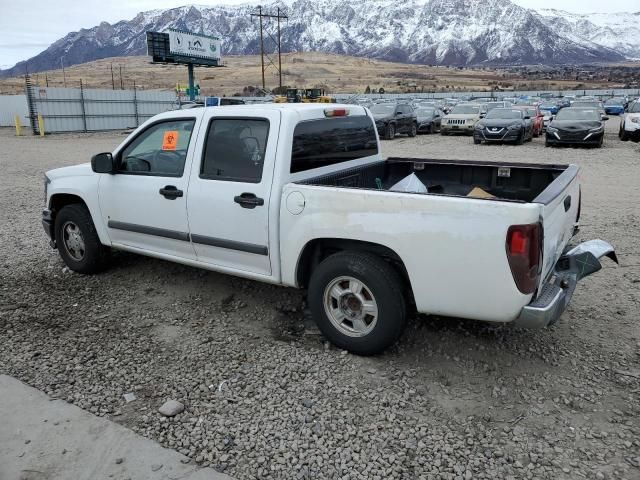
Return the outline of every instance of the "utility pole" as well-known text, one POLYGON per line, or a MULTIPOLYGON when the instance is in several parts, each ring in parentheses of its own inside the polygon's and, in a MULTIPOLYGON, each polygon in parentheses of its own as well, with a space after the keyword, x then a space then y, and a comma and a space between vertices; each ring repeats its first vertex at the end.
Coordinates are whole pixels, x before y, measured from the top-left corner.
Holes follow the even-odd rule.
POLYGON ((263 7, 259 6, 259 12, 260 34, 260 40, 261 60, 262 82, 262 87, 265 91, 265 76, 264 57, 264 53, 263 30, 263 21, 262 8, 263 7))
POLYGON ((282 76, 281 53, 281 36, 280 19, 288 19, 287 15, 282 14, 279 6, 277 9, 277 15, 263 13, 262 6, 258 6, 258 12, 250 15, 253 17, 259 17, 260 41, 261 69, 262 71, 262 89, 266 91, 265 72, 269 65, 265 66, 265 55, 272 66, 273 65, 278 70, 279 78, 279 86, 282 87, 282 76), (265 54, 264 41, 264 29, 263 18, 273 18, 277 19, 277 39, 274 39, 272 35, 268 32, 267 32, 272 40, 276 43, 278 56, 278 65, 277 67, 266 52, 265 54))
POLYGON ((124 90, 123 83, 122 70, 122 66, 120 63, 119 67, 120 79, 120 84, 121 90, 124 90))
POLYGON ((114 74, 113 71, 113 65, 111 62, 110 67, 111 72, 112 86, 112 90, 115 90, 114 74))
POLYGON ((282 76, 281 53, 281 34, 280 21, 281 17, 280 13, 280 9, 278 6, 277 11, 277 37, 278 43, 277 41, 278 53, 278 65, 279 81, 279 85, 280 93, 282 93, 282 76))
POLYGON ((64 67, 63 58, 62 56, 60 59, 62 71, 63 71, 63 78, 64 86, 66 89, 66 75, 64 67))

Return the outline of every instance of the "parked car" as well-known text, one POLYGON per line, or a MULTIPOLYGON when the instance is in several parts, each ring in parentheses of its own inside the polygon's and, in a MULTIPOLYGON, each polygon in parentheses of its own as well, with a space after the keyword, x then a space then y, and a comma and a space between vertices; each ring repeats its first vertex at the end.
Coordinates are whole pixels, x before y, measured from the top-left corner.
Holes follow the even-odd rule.
POLYGON ((551 102, 544 102, 539 105, 539 109, 545 114, 548 112, 551 116, 557 114, 560 109, 559 105, 557 103, 551 102))
POLYGON ((538 107, 534 105, 530 105, 528 106, 517 106, 516 108, 520 109, 524 111, 525 118, 529 117, 531 119, 533 126, 533 136, 537 137, 541 135, 544 129, 543 120, 544 116, 538 107))
POLYGON ((620 123, 619 138, 624 141, 630 140, 636 141, 640 141, 640 101, 633 101, 628 106, 627 111, 621 119, 620 123))
POLYGON ((580 108, 594 108, 598 110, 603 120, 606 114, 603 104, 599 100, 591 99, 586 99, 584 97, 580 99, 575 101, 571 105, 571 107, 580 108))
POLYGON ((605 124, 597 108, 573 107, 561 109, 548 126, 546 132, 545 146, 570 145, 583 145, 594 146, 600 148, 603 144, 605 124))
POLYGON ((436 108, 430 107, 432 108, 418 108, 415 112, 417 117, 418 129, 418 133, 436 133, 440 131, 442 118, 444 115, 442 111, 436 108))
POLYGON ((395 342, 403 332, 410 303, 417 312, 540 328, 556 322, 569 303, 578 280, 600 269, 599 257, 617 258, 612 247, 599 239, 568 247, 577 230, 581 199, 577 165, 527 164, 505 160, 499 162, 382 158, 371 113, 359 106, 334 104, 263 104, 167 112, 149 119, 112 151, 95 155, 90 163, 47 171, 42 225, 66 265, 73 271, 89 275, 108 267, 110 250, 122 250, 274 284, 306 289, 310 312, 324 335, 340 348, 359 354, 376 354, 395 342), (402 180, 414 176, 425 186, 422 194, 396 186, 402 180), (473 192, 481 189, 487 194, 481 199, 473 192))
POLYGON ((380 137, 387 140, 391 140, 399 133, 406 133, 411 137, 415 137, 418 129, 417 122, 417 118, 414 110, 409 104, 397 103, 380 103, 372 106, 370 110, 374 117, 376 126, 380 137))
POLYGON ((620 115, 624 114, 625 110, 625 98, 620 98, 614 97, 604 102, 604 110, 607 115, 620 115))
POLYGON ((513 105, 509 102, 505 101, 490 101, 486 103, 487 105, 487 112, 488 112, 496 108, 508 108, 512 106, 513 105))
POLYGON ((454 107, 449 114, 444 117, 441 124, 441 135, 447 135, 457 133, 472 135, 473 133, 474 125, 485 115, 480 104, 468 104, 459 104, 454 107))
POLYGON ((488 112, 484 118, 476 123, 474 131, 474 144, 479 144, 483 141, 488 143, 497 142, 503 143, 510 142, 516 144, 521 144, 532 139, 533 135, 533 123, 530 117, 527 116, 525 110, 520 108, 496 108, 488 112))

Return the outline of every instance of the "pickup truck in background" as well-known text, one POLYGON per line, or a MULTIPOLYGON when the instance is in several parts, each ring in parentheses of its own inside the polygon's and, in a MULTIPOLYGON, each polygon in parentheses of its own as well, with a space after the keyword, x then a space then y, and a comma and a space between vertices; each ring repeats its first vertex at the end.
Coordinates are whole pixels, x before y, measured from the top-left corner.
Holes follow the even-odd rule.
POLYGON ((602 255, 617 260, 612 247, 599 239, 568 247, 579 221, 581 197, 577 166, 397 158, 382 158, 374 118, 366 108, 351 105, 267 104, 193 109, 163 113, 145 122, 112 152, 94 155, 90 163, 46 172, 43 226, 69 269, 88 275, 106 268, 111 249, 123 250, 275 284, 306 289, 311 312, 323 334, 339 347, 360 354, 374 354, 395 343, 404 329, 408 310, 537 328, 556 322, 568 304, 578 280, 600 269, 602 255), (420 194, 398 188, 407 177, 423 185, 420 194))

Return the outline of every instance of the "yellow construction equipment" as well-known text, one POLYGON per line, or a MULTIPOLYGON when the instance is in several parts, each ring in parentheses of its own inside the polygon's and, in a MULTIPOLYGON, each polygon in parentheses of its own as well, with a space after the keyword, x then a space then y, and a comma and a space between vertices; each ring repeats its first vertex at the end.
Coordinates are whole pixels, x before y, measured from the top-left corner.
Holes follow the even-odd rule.
POLYGON ((276 103, 335 103, 335 99, 325 94, 324 89, 318 88, 301 89, 293 88, 288 88, 286 92, 286 96, 277 96, 274 101, 276 103))

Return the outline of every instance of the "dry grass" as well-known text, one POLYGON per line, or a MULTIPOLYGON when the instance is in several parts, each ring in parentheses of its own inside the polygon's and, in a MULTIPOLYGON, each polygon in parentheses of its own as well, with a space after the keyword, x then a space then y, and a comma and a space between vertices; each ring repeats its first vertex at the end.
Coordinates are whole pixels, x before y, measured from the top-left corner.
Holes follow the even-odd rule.
MULTIPOLYGON (((496 84, 505 84, 524 89, 535 88, 551 90, 568 89, 575 86, 577 82, 556 80, 531 83, 521 79, 513 78, 505 70, 495 69, 434 67, 399 63, 320 53, 291 53, 282 56, 283 84, 300 87, 324 86, 330 93, 363 93, 367 86, 376 91, 382 87, 388 93, 402 93, 416 91, 444 91, 487 90, 496 84)), ((120 67, 122 67, 122 83, 125 89, 132 87, 134 82, 141 89, 174 89, 177 83, 187 84, 187 72, 184 66, 152 64, 147 56, 108 58, 66 68, 67 86, 78 86, 81 79, 87 88, 112 88, 111 65, 113 69, 115 87, 120 88, 120 67)), ((231 56, 225 58, 225 68, 196 68, 196 79, 204 95, 231 95, 242 92, 244 87, 261 85, 260 56, 231 56)), ((33 75, 33 81, 44 87, 47 78, 50 86, 63 86, 63 70, 54 70, 33 75)), ((19 77, 0 80, 0 94, 21 93, 24 89, 24 79, 19 77)), ((270 67, 265 74, 267 89, 278 86, 277 69, 270 67)), ((614 87, 615 85, 600 82, 580 83, 586 88, 614 87)))

